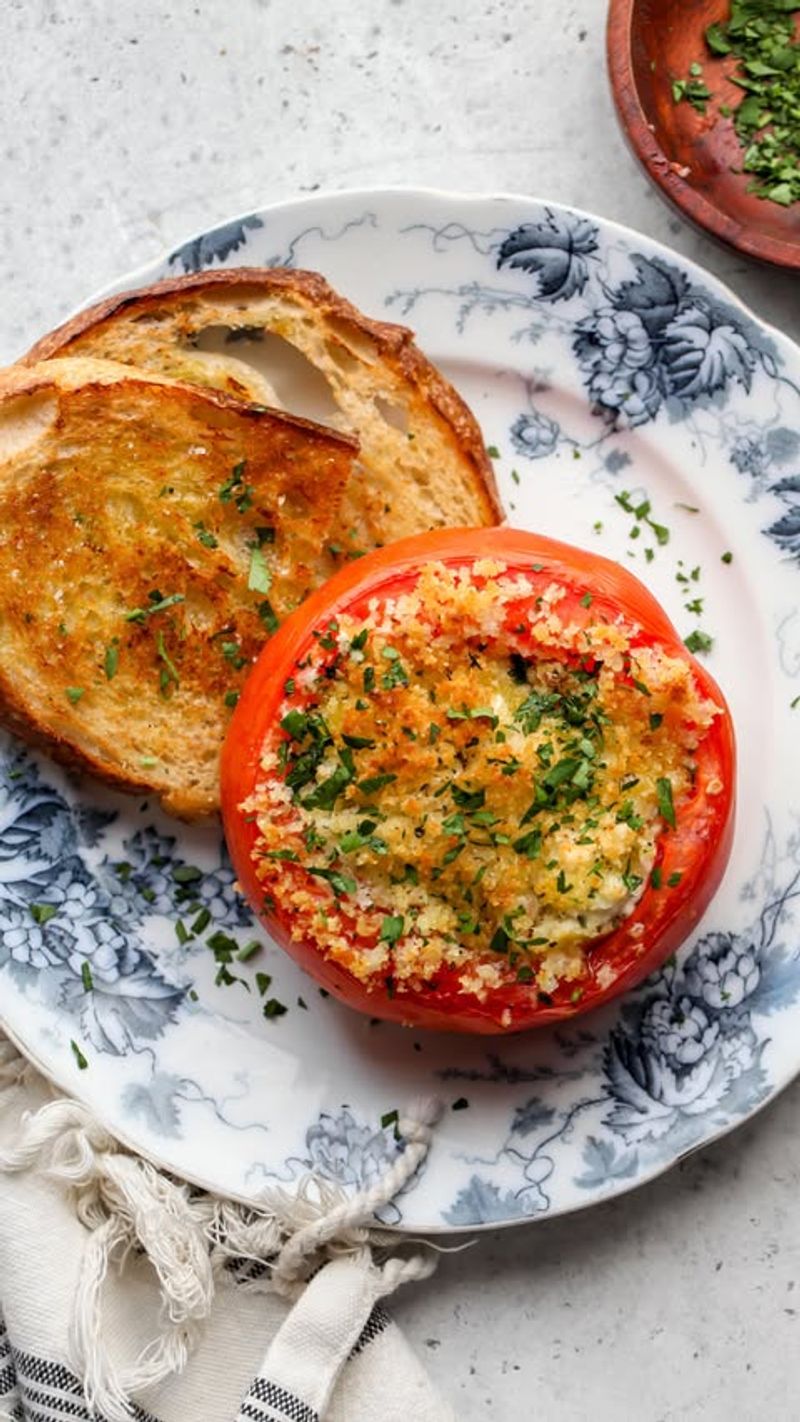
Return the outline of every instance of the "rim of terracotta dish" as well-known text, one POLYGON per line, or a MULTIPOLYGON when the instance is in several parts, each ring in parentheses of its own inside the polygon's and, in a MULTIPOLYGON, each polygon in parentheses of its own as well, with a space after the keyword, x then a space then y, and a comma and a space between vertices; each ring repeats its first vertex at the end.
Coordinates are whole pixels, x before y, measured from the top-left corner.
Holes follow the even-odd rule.
POLYGON ((784 241, 756 232, 707 200, 674 170, 651 128, 639 98, 632 62, 632 33, 636 0, 610 0, 607 27, 607 62, 612 92, 619 121, 631 148, 655 186, 669 200, 692 222, 725 243, 749 256, 785 269, 800 270, 800 243, 784 241))

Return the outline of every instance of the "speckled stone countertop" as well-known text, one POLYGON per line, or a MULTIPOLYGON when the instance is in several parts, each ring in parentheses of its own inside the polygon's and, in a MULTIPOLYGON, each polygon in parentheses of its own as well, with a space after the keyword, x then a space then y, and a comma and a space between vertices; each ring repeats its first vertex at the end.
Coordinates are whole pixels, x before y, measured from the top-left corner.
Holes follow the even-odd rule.
MULTIPOLYGON (((721 276, 759 313, 800 339, 798 279, 755 267, 693 233, 654 196, 617 132, 604 72, 602 0, 440 0, 353 0, 346 6, 311 0, 86 0, 4 0, 0 13, 3 84, 0 93, 0 359, 12 357, 96 289, 192 233, 234 213, 320 188, 396 184, 526 192, 579 205, 660 238, 721 276)), ((749 1125, 634 1195, 574 1217, 483 1236, 470 1250, 444 1258, 436 1278, 394 1300, 394 1313, 462 1419, 671 1422, 681 1419, 787 1422, 800 1416, 796 1274, 800 1269, 800 1086, 795 1086, 749 1125)))

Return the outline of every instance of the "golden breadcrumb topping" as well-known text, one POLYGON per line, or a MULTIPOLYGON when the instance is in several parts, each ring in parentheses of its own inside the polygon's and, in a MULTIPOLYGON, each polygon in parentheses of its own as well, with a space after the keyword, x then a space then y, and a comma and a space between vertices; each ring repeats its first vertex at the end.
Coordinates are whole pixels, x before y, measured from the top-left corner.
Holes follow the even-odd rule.
POLYGON ((305 660, 287 684, 280 717, 264 744, 258 788, 243 807, 258 823, 257 866, 267 899, 298 940, 310 941, 367 986, 390 984, 397 992, 435 982, 444 969, 454 970, 460 990, 481 999, 505 983, 530 982, 545 992, 584 973, 586 949, 631 913, 651 873, 663 824, 674 824, 693 782, 693 753, 718 710, 698 692, 689 662, 643 642, 641 630, 610 609, 593 612, 591 592, 570 591, 536 567, 523 575, 492 559, 461 569, 430 563, 407 589, 319 628, 305 660))

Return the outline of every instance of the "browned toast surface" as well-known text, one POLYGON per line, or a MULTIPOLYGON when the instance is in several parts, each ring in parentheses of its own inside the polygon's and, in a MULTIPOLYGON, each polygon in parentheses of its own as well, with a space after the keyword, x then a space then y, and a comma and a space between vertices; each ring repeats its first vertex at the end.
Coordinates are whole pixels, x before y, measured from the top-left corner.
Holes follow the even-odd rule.
POLYGON ((60 757, 128 790, 157 793, 167 810, 187 819, 207 815, 218 803, 218 757, 227 723, 246 672, 277 623, 329 569, 323 555, 358 445, 351 439, 300 420, 242 404, 224 394, 183 385, 97 359, 52 360, 0 373, 0 721, 60 757))
POLYGON ((412 333, 402 326, 368 319, 335 292, 319 274, 291 269, 239 269, 198 273, 108 298, 83 312, 40 341, 25 359, 32 361, 63 354, 100 356, 213 387, 242 399, 280 405, 357 435, 361 448, 345 493, 335 541, 345 552, 377 546, 428 528, 451 525, 492 525, 503 519, 491 466, 476 421, 459 395, 415 345, 412 333))

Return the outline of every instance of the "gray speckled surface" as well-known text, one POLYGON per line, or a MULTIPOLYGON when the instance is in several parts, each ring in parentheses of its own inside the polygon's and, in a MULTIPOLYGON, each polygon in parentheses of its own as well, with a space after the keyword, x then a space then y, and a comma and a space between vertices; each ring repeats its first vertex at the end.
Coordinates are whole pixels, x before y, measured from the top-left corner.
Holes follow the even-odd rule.
MULTIPOLYGON (((193 232, 239 211, 319 188, 401 183, 521 191, 578 204, 659 237, 721 275, 757 312, 800 338, 799 279, 757 268, 692 233, 653 194, 619 138, 604 77, 602 0, 441 0, 352 0, 348 7, 304 0, 118 0, 5 0, 0 9, 0 50, 5 62, 0 104, 1 358, 10 358, 95 290, 193 232)), ((484 1234, 471 1250, 444 1259, 436 1279, 397 1299, 394 1312, 463 1419, 635 1419, 639 1422, 793 1419, 800 1414, 795 1273, 800 1267, 800 1088, 795 1087, 754 1122, 643 1191, 583 1215, 499 1234, 484 1234)))

